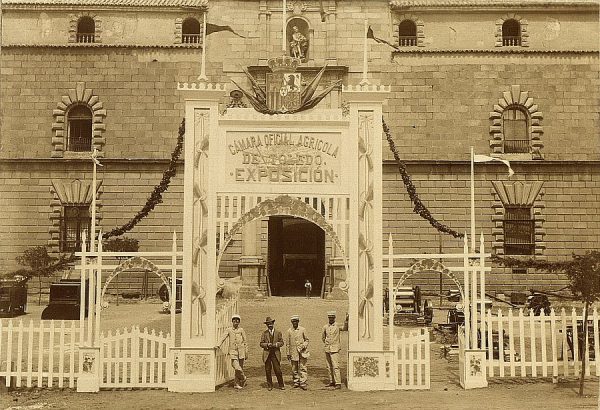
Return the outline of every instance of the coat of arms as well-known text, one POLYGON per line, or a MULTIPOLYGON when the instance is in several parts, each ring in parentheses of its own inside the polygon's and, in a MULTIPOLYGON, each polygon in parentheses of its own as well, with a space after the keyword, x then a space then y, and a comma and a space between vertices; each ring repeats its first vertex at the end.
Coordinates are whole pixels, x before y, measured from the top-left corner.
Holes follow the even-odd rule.
POLYGON ((287 112, 297 110, 301 105, 301 74, 292 72, 276 72, 267 74, 267 87, 268 91, 267 96, 267 104, 269 108, 275 111, 287 112))
POLYGON ((232 80, 232 81, 246 97, 252 106, 258 111, 265 114, 290 114, 310 109, 317 105, 327 94, 340 85, 341 79, 328 85, 320 93, 316 94, 319 83, 325 71, 325 66, 309 81, 307 81, 306 87, 302 87, 302 76, 296 70, 301 61, 300 59, 284 55, 284 56, 269 59, 268 64, 272 72, 266 74, 266 85, 265 89, 247 70, 243 69, 252 85, 252 92, 247 91, 232 80))

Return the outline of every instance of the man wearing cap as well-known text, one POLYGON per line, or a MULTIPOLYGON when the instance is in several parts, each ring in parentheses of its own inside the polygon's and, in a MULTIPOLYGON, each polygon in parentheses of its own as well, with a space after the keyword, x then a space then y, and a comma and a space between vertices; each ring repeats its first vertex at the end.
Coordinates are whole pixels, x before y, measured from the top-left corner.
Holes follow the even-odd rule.
POLYGON ((328 318, 328 323, 323 327, 322 338, 328 367, 330 375, 330 383, 328 386, 333 389, 341 389, 341 376, 339 366, 340 336, 339 328, 336 322, 336 312, 334 311, 327 312, 328 318))
POLYGON ((299 325, 300 319, 298 315, 293 315, 291 318, 292 327, 287 330, 287 357, 291 362, 293 381, 293 387, 298 388, 307 389, 307 366, 306 366, 309 355, 308 348, 309 340, 306 334, 306 329, 299 325))
POLYGON ((264 323, 268 329, 264 331, 261 337, 260 345, 263 350, 263 360, 264 364, 268 390, 272 390, 273 386, 271 368, 274 370, 278 383, 279 390, 285 390, 280 364, 281 356, 280 347, 284 346, 282 334, 280 331, 274 329, 274 324, 275 320, 270 317, 267 317, 264 323))
POLYGON ((231 364, 235 371, 234 388, 241 390, 246 383, 246 377, 243 370, 244 362, 247 357, 247 338, 244 329, 239 326, 241 319, 240 314, 234 314, 232 317, 232 325, 228 330, 226 336, 229 336, 229 354, 231 358, 231 364))

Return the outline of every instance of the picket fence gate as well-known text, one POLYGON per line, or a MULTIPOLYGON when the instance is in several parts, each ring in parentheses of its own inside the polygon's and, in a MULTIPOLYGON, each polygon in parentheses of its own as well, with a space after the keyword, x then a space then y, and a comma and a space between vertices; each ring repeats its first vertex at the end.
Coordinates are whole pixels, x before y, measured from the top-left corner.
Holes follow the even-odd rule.
POLYGON ((583 341, 583 316, 573 308, 568 315, 563 307, 558 316, 553 308, 548 316, 542 311, 538 317, 531 310, 526 316, 521 308, 516 315, 510 309, 505 315, 500 309, 493 314, 490 309, 485 316, 484 328, 487 333, 487 363, 488 377, 558 377, 579 376, 581 367, 581 358, 584 354, 587 364, 585 373, 586 377, 591 375, 600 376, 600 367, 597 362, 600 357, 599 320, 598 313, 594 307, 588 317, 588 331, 587 342, 583 341), (488 342, 494 339, 494 343, 488 342))
POLYGON ((55 321, 41 321, 34 326, 33 320, 26 326, 21 319, 15 327, 12 320, 4 321, 0 319, 0 377, 4 377, 6 386, 23 387, 74 388, 80 369, 79 363, 80 329, 73 321, 60 321, 58 326, 55 321))
POLYGON ((106 336, 103 332, 100 341, 100 388, 167 388, 168 366, 168 359, 173 342, 169 333, 165 335, 161 332, 157 335, 154 329, 150 334, 145 327, 142 332, 138 326, 132 326, 131 330, 123 329, 122 333, 117 329, 114 335, 111 330, 106 336))
POLYGON ((430 344, 429 331, 426 327, 420 329, 411 331, 407 334, 403 332, 395 338, 394 353, 396 355, 397 377, 397 381, 396 385, 398 390, 417 390, 430 388, 430 344))
POLYGON ((231 317, 233 314, 238 313, 238 300, 237 297, 228 300, 216 313, 216 338, 217 342, 216 351, 216 370, 215 374, 216 382, 216 386, 221 385, 230 381, 234 378, 234 371, 231 365, 229 353, 229 339, 227 330, 231 324, 231 317))

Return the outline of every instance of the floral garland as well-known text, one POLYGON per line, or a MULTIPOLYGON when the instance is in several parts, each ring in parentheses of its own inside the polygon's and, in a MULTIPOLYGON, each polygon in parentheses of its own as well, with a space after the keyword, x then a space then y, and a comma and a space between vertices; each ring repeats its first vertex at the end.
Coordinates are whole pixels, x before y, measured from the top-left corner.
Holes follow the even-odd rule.
POLYGON ((162 179, 159 185, 155 186, 153 191, 143 207, 130 221, 123 225, 112 230, 102 237, 105 239, 115 236, 119 236, 131 230, 155 208, 159 204, 163 202, 162 195, 168 188, 172 179, 176 174, 176 170, 177 162, 182 152, 185 130, 185 119, 183 119, 180 126, 176 145, 171 155, 171 160, 167 169, 164 171, 162 179))
POLYGON ((462 238, 464 235, 437 221, 431 214, 431 213, 422 202, 417 193, 411 178, 406 169, 406 164, 402 162, 388 127, 383 118, 382 119, 383 128, 390 148, 398 165, 398 168, 404 184, 411 201, 414 205, 413 212, 417 214, 422 218, 426 220, 435 228, 440 232, 449 234, 456 238, 462 238))

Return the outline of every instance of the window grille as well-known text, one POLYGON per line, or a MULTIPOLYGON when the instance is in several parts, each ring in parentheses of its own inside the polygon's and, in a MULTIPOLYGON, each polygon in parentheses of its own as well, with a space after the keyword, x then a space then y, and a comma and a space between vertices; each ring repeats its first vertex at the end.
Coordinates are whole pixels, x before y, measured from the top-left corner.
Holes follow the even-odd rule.
POLYGON ((502 26, 502 34, 503 46, 521 46, 522 44, 520 23, 513 19, 509 19, 504 22, 502 26))
POLYGON ((75 206, 64 206, 62 212, 61 235, 61 245, 60 247, 62 252, 73 252, 81 250, 83 236, 83 232, 85 232, 88 239, 86 243, 89 245, 91 218, 89 212, 89 205, 79 205, 75 206))
POLYGON ((399 46, 403 47, 412 46, 417 46, 417 32, 415 23, 411 20, 404 20, 398 25, 399 42, 399 46))
POLYGON ((82 17, 78 22, 77 26, 76 41, 79 43, 95 43, 95 24, 94 20, 90 17, 82 17))
POLYGON ((69 110, 67 117, 68 126, 67 131, 67 151, 82 152, 91 151, 92 141, 92 113, 86 106, 78 105, 69 110))
POLYGON ((508 107, 503 113, 503 124, 504 146, 504 153, 526 153, 530 152, 530 141, 529 137, 527 115, 521 110, 515 107, 508 107))
POLYGON ((533 255, 535 247, 535 241, 534 220, 532 219, 530 207, 505 207, 504 223, 504 253, 507 255, 533 255))
POLYGON ((188 18, 183 22, 182 27, 182 43, 187 44, 195 44, 200 43, 200 36, 201 38, 200 31, 201 26, 197 19, 192 18, 188 18))

